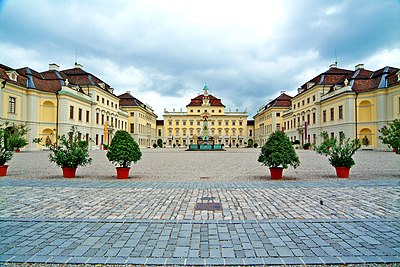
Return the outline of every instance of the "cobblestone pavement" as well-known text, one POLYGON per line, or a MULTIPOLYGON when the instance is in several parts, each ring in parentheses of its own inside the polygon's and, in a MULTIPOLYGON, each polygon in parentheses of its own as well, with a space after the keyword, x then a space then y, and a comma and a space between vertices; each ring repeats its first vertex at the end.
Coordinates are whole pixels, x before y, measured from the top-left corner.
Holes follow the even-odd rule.
POLYGON ((399 182, 394 180, 372 182, 368 181, 353 181, 332 183, 312 182, 304 183, 280 182, 279 186, 267 182, 259 183, 221 183, 217 184, 207 183, 141 183, 129 182, 123 183, 95 182, 77 183, 73 181, 61 181, 57 182, 47 181, 12 181, 2 180, 0 184, 5 188, 0 199, 0 217, 39 218, 120 219, 181 220, 252 220, 275 219, 325 219, 358 218, 395 218, 400 216, 400 205, 392 205, 399 202, 400 191, 399 182), (195 209, 196 204, 214 202, 222 204, 222 211, 207 211, 195 209))
MULTIPOLYGON (((187 265, 251 265, 274 264, 298 265, 309 264, 337 264, 400 263, 400 165, 395 165, 398 159, 387 153, 376 152, 377 159, 368 158, 371 152, 359 153, 360 164, 367 170, 353 169, 354 179, 344 180, 320 174, 332 172, 331 168, 323 163, 316 168, 315 154, 303 153, 301 158, 314 160, 307 174, 304 169, 297 173, 287 170, 290 177, 287 181, 268 181, 268 175, 259 176, 257 168, 252 175, 248 170, 228 175, 233 170, 225 169, 212 173, 217 167, 216 160, 209 162, 209 170, 204 171, 197 165, 187 168, 175 163, 167 168, 162 164, 161 170, 154 170, 154 178, 148 161, 136 170, 131 180, 117 181, 103 161, 96 162, 92 173, 87 169, 82 170, 80 178, 69 180, 54 176, 54 166, 45 164, 39 168, 30 161, 25 164, 23 160, 34 156, 38 161, 47 156, 46 152, 19 154, 12 163, 14 168, 9 176, 0 179, 0 264, 22 264, 26 262, 44 264, 108 264, 187 265), (385 162, 382 156, 387 156, 387 167, 378 178, 370 179, 378 173, 377 167, 385 162), (31 169, 33 174, 24 173, 20 170, 31 169), (198 169, 195 177, 188 175, 198 169), (21 163, 21 169, 14 167, 21 163)), ((242 165, 254 160, 258 152, 253 149, 226 153, 239 171, 238 162, 242 161, 242 165)), ((160 150, 146 155, 151 158, 180 158, 185 152, 176 152, 173 156, 160 150)), ((105 157, 101 152, 95 152, 95 158, 105 157)), ((226 154, 212 154, 217 159, 226 154)), ((198 157, 203 155, 190 153, 191 157, 198 157)))
POLYGON ((0 261, 56 263, 151 264, 161 265, 168 264, 196 265, 314 264, 367 263, 400 262, 399 182, 395 180, 363 181, 317 182, 245 183, 174 183, 100 182, 6 180, 0 182, 1 189, 0 236, 0 261), (213 202, 222 203, 222 211, 200 211, 195 209, 195 204, 213 202))

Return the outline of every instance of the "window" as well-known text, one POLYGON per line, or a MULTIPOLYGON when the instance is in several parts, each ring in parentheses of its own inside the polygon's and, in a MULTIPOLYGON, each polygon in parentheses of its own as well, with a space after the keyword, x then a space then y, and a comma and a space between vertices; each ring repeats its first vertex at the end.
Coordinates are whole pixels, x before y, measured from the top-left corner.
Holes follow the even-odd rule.
POLYGON ((198 113, 200 113, 200 110, 197 110, 198 113))
POLYGON ((197 121, 197 126, 200 126, 200 121, 197 121))
POLYGON ((14 97, 9 97, 9 113, 14 113, 15 115, 16 111, 16 98, 14 97))
POLYGON ((118 105, 116 103, 115 106, 116 110, 118 107, 118 105))
POLYGON ((179 126, 179 120, 176 120, 176 126, 179 126))
POLYGON ((210 111, 213 113, 216 111, 212 110, 210 111))
POLYGON ((312 101, 315 102, 316 98, 314 94, 312 97, 312 101))
POLYGON ((302 106, 306 105, 305 104, 305 100, 302 100, 302 106))
POLYGON ((109 116, 107 116, 107 121, 109 124, 109 116))
POLYGON ((217 111, 220 113, 222 113, 222 110, 217 111))
POLYGON ((310 102, 310 98, 307 98, 307 104, 311 103, 310 102))
POLYGON ((104 98, 102 98, 102 102, 104 105, 104 98))
POLYGON ((81 121, 82 121, 82 110, 80 107, 78 110, 78 120, 81 121))
POLYGON ((193 126, 193 121, 190 121, 190 125, 193 126))
POLYGON ((101 124, 104 125, 104 114, 102 114, 102 117, 101 124))
POLYGON ((324 110, 323 113, 323 122, 326 122, 326 110, 324 110))
POLYGON ((280 123, 277 123, 276 126, 276 131, 280 131, 281 130, 280 127, 280 123))
POLYGON ((280 117, 280 113, 276 113, 276 117, 280 117))
POLYGON ((297 108, 296 107, 295 103, 293 106, 293 109, 297 108))
POLYGON ((237 121, 232 121, 232 126, 235 126, 236 122, 237 121))
POLYGON ((186 126, 186 120, 184 120, 183 123, 184 126, 186 126))
POLYGON ((86 122, 89 122, 90 112, 88 111, 86 111, 86 122))
POLYGON ((315 124, 316 124, 316 115, 315 111, 312 115, 312 123, 315 124))
POLYGON ((310 124, 310 114, 307 114, 307 123, 310 124))
POLYGON ((161 137, 161 129, 159 129, 158 132, 158 136, 161 137))
POLYGON ((214 126, 215 122, 213 120, 211 123, 211 126, 214 126))
POLYGON ((218 121, 218 125, 221 126, 222 126, 222 121, 218 121))
POLYGON ((225 121, 225 125, 228 126, 229 125, 229 121, 225 121))
POLYGON ((96 114, 96 123, 99 124, 99 115, 101 114, 97 113, 96 114))
POLYGON ((72 106, 70 106, 70 119, 73 119, 74 117, 74 107, 72 106))
POLYGON ((331 138, 332 138, 336 137, 334 136, 334 132, 331 132, 331 138))
POLYGON ((111 117, 111 124, 113 127, 114 123, 114 119, 115 118, 111 117))
POLYGON ((98 95, 97 96, 97 101, 99 101, 99 99, 100 99, 98 95))
POLYGON ((134 116, 136 114, 134 112, 130 112, 130 116, 134 116))
POLYGON ((193 109, 192 110, 191 108, 190 113, 193 113, 193 109))
POLYGON ((249 130, 249 136, 252 136, 252 130, 249 130))
POLYGON ((89 139, 89 135, 90 134, 86 133, 86 140, 88 143, 89 139))
POLYGON ((343 106, 339 106, 338 111, 338 119, 343 119, 343 106))
POLYGON ((297 106, 299 109, 300 105, 300 101, 297 106))
POLYGON ((313 133, 313 144, 316 144, 316 138, 317 138, 315 133, 314 135, 313 133))
POLYGON ((107 106, 109 106, 109 100, 107 100, 107 106))
POLYGON ((134 133, 134 123, 130 123, 130 133, 134 133))
POLYGON ((169 126, 173 125, 172 124, 172 121, 169 121, 169 126))
POLYGON ((112 101, 111 103, 111 107, 113 108, 114 107, 114 103, 112 101))
POLYGON ((333 121, 334 119, 334 108, 331 108, 330 111, 330 120, 333 121))
POLYGON ((95 137, 96 141, 95 139, 96 142, 95 142, 97 146, 99 143, 99 136, 100 135, 96 134, 96 139, 95 137))
POLYGON ((239 121, 239 126, 242 126, 243 124, 243 122, 241 121, 239 121))

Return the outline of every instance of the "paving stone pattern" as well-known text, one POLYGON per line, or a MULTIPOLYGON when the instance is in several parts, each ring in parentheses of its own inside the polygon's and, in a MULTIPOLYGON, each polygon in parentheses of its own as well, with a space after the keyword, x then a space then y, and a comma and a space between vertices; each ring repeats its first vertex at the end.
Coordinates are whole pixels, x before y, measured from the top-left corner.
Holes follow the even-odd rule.
POLYGON ((137 221, 114 222, 105 220, 101 221, 86 222, 78 220, 13 220, 1 219, 0 260, 16 262, 77 263, 185 264, 190 265, 219 264, 267 264, 273 261, 288 264, 318 264, 388 262, 400 262, 400 220, 343 220, 339 221, 315 220, 308 221, 288 220, 215 222, 137 221))
POLYGON ((218 183, 219 187, 208 182, 209 188, 202 188, 205 184, 197 183, 188 183, 189 188, 183 188, 181 183, 146 183, 146 187, 141 187, 143 183, 122 183, 96 182, 84 183, 85 187, 79 182, 55 182, 49 181, 29 182, 19 181, 15 182, 6 180, 0 182, 4 187, 0 201, 0 217, 7 218, 12 217, 45 218, 115 219, 196 220, 230 220, 297 219, 386 218, 397 218, 400 213, 400 205, 392 205, 399 200, 400 188, 396 180, 369 182, 325 183, 316 182, 298 183, 290 182, 276 184, 266 183, 218 183), (211 202, 222 203, 222 211, 195 210, 196 203, 209 203, 211 202))
POLYGON ((71 181, 41 181, 37 183, 29 180, 5 180, 0 181, 0 262, 77 263, 172 265, 238 265, 277 264, 400 263, 399 181, 394 180, 329 182, 285 182, 278 185, 270 183, 210 183, 205 187, 200 183, 138 183, 83 182, 71 181), (222 202, 223 211, 196 211, 194 207, 199 202, 222 202))

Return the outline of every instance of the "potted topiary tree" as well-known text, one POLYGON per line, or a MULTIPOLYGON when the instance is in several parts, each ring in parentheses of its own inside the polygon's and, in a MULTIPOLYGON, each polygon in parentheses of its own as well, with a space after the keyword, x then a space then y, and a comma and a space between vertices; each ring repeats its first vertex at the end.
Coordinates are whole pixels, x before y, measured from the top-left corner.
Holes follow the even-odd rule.
POLYGON ((320 134, 324 141, 319 145, 314 145, 314 150, 319 154, 330 157, 328 159, 332 166, 335 167, 337 176, 340 178, 348 178, 349 176, 350 169, 355 163, 352 157, 355 153, 361 146, 360 139, 349 140, 351 139, 346 139, 343 134, 343 142, 338 142, 337 138, 333 137, 328 138, 328 133, 324 131, 320 134))
MULTIPOLYGON (((58 144, 45 144, 45 146, 49 147, 51 152, 49 156, 50 161, 55 163, 62 168, 64 178, 75 178, 76 174, 77 167, 86 165, 91 163, 92 160, 89 155, 88 146, 88 142, 79 140, 77 127, 72 125, 69 135, 63 135, 58 138, 58 144)), ((42 144, 42 139, 37 138, 32 141, 36 143, 42 144)))
POLYGON ((8 144, 7 140, 9 136, 9 132, 5 127, 9 124, 7 123, 3 123, 5 124, 0 124, 0 176, 6 176, 8 167, 9 166, 5 164, 10 160, 11 160, 13 155, 13 151, 8 144))
POLYGON ((311 144, 309 143, 304 143, 303 146, 304 151, 305 150, 309 150, 311 146, 311 144))
POLYGON ((258 159, 262 164, 269 167, 272 180, 273 179, 282 179, 283 168, 284 170, 290 165, 296 168, 299 166, 300 162, 298 157, 289 139, 285 133, 280 131, 276 131, 271 134, 264 145, 261 149, 261 153, 258 159))
POLYGON ((381 142, 389 146, 396 154, 400 154, 400 119, 395 119, 394 121, 390 122, 379 130, 380 134, 379 139, 383 141, 381 142))
POLYGON ((119 167, 116 167, 117 173, 117 179, 127 179, 129 176, 130 167, 132 162, 136 163, 137 161, 141 159, 142 154, 138 145, 129 133, 125 131, 117 130, 112 140, 108 150, 107 155, 108 159, 114 164, 119 165, 119 167))
POLYGON ((20 152, 20 149, 28 144, 28 142, 25 136, 28 131, 27 127, 25 124, 21 124, 17 125, 13 124, 11 127, 9 136, 7 139, 8 144, 10 148, 16 152, 20 152))

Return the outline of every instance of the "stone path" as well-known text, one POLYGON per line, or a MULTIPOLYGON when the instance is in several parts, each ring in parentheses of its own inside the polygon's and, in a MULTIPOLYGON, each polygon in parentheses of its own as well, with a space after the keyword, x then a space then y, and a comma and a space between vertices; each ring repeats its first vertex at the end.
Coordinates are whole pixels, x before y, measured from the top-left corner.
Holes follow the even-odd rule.
POLYGON ((70 180, 23 180, 1 179, 0 184, 0 262, 77 263, 101 263, 116 264, 121 263, 159 265, 237 265, 276 264, 323 264, 400 262, 400 187, 399 180, 310 182, 206 183, 148 183, 125 181, 106 182, 70 180), (222 210, 196 210, 196 203, 221 203, 222 210))
POLYGON ((15 262, 74 263, 94 263, 167 264, 206 265, 279 264, 327 264, 385 262, 400 262, 400 220, 343 220, 339 221, 321 220, 311 220, 233 221, 209 222, 185 221, 181 222, 171 221, 118 221, 102 220, 94 221, 72 220, 27 220, 19 219, 13 220, 1 219, 0 260, 15 262))

